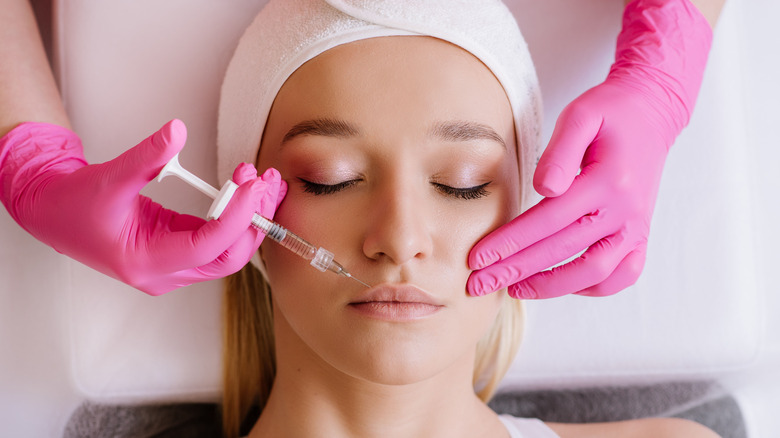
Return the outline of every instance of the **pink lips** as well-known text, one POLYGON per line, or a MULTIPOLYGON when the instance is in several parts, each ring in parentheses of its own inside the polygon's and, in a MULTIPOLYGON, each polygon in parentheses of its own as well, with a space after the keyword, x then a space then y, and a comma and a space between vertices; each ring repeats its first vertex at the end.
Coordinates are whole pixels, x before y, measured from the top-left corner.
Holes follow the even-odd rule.
POLYGON ((383 284, 365 291, 348 304, 350 308, 367 317, 390 321, 410 321, 420 319, 435 314, 444 307, 442 303, 416 287, 406 284, 383 284))

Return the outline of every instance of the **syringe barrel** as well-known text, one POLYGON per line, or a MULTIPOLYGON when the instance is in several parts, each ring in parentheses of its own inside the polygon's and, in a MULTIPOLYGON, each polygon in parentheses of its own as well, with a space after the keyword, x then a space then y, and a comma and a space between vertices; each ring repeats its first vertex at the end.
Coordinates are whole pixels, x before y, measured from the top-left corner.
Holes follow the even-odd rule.
POLYGON ((319 269, 319 263, 315 266, 314 260, 318 255, 318 250, 315 246, 276 223, 269 220, 255 213, 252 224, 264 233, 270 238, 289 250, 301 257, 307 260, 311 260, 313 265, 319 269))

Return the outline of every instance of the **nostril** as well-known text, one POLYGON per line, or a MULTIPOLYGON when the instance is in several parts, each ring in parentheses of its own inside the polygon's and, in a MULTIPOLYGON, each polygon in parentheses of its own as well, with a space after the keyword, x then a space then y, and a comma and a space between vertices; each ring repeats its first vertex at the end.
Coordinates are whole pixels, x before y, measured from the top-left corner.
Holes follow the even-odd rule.
POLYGON ((366 256, 372 259, 387 261, 396 265, 401 265, 413 260, 423 258, 432 252, 431 218, 435 211, 425 208, 425 199, 416 194, 415 187, 411 187, 406 183, 411 179, 396 175, 396 179, 376 191, 371 200, 372 208, 364 219, 367 226, 363 248, 366 256))

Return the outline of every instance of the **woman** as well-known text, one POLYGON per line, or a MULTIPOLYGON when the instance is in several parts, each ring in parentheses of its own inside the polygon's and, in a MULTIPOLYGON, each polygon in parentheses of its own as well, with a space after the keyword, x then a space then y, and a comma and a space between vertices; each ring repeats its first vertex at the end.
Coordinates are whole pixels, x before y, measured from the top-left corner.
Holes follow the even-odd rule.
MULTIPOLYGON (((352 273, 373 286, 368 290, 342 277, 319 273, 272 242, 263 241, 259 259, 229 280, 225 305, 226 333, 224 423, 227 436, 235 436, 253 403, 262 411, 248 436, 406 437, 715 436, 705 428, 682 420, 654 419, 590 425, 566 425, 498 416, 485 405, 512 360, 521 335, 522 302, 508 298, 505 291, 477 298, 466 293, 468 250, 486 234, 519 214, 527 196, 538 140, 538 88, 527 51, 511 14, 498 2, 467 2, 443 9, 443 3, 401 4, 335 2, 335 8, 322 2, 284 0, 268 4, 244 35, 226 76, 220 112, 220 171, 223 175, 237 163, 256 156, 257 168, 276 167, 289 186, 274 219, 308 239, 333 251, 352 273)), ((255 170, 244 165, 232 175, 239 184, 256 176, 255 170)))

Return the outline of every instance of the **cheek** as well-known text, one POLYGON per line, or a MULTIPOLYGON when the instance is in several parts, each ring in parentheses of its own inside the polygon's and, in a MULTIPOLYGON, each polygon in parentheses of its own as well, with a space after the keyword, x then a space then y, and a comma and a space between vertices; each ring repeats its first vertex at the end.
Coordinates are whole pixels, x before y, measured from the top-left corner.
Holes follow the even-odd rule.
MULTIPOLYGON (((359 287, 357 283, 329 272, 321 272, 310 265, 309 261, 298 256, 270 239, 264 239, 260 251, 274 295, 279 298, 282 304, 289 302, 292 306, 283 306, 296 313, 312 311, 336 302, 345 288, 349 289, 359 287), (296 305, 298 300, 302 300, 300 305, 296 305)), ((300 191, 295 181, 287 181, 291 188, 274 216, 275 221, 316 247, 322 247, 334 253, 335 259, 344 264, 349 271, 355 256, 356 239, 344 230, 345 222, 339 218, 347 206, 342 203, 324 202, 300 191)))
POLYGON ((470 250, 473 246, 492 231, 507 223, 519 214, 519 188, 517 180, 513 181, 511 179, 493 186, 490 196, 483 201, 474 202, 471 206, 466 202, 464 207, 454 207, 448 212, 444 212, 439 216, 446 219, 439 220, 439 228, 446 231, 440 234, 439 238, 449 254, 457 254, 462 256, 464 265, 470 250))
POLYGON ((514 144, 510 142, 507 146, 509 152, 498 158, 491 164, 486 166, 493 182, 488 186, 489 196, 483 199, 474 201, 466 201, 461 205, 454 206, 453 210, 441 215, 447 217, 446 228, 460 228, 453 236, 462 236, 470 241, 470 248, 491 231, 510 221, 520 213, 521 182, 516 155, 514 151, 514 144))
MULTIPOLYGON (((283 286, 289 289, 300 285, 312 284, 324 275, 309 264, 309 261, 302 258, 268 238, 264 238, 260 251, 261 257, 266 266, 271 286, 276 290, 283 286)), ((324 212, 314 212, 307 208, 305 203, 296 202, 296 193, 290 193, 280 206, 274 216, 273 220, 316 247, 322 246, 330 250, 326 243, 321 241, 322 231, 317 227, 325 227, 324 221, 315 221, 310 218, 319 217, 324 212)))

